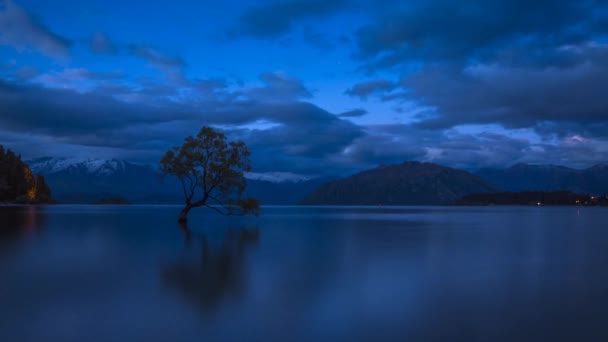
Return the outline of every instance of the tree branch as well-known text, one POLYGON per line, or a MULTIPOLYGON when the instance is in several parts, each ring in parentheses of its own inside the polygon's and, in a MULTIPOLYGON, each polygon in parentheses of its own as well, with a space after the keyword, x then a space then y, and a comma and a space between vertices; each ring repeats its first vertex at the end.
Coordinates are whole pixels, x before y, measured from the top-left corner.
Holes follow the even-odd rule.
POLYGON ((205 205, 206 207, 214 210, 224 216, 230 216, 231 214, 227 212, 222 211, 222 210, 215 206, 205 205))
POLYGON ((191 180, 190 187, 190 191, 193 197, 196 190, 196 188, 198 184, 198 179, 195 174, 193 170, 192 172, 192 176, 194 179, 194 181, 191 180))
POLYGON ((180 183, 181 181, 183 193, 188 204, 189 203, 190 203, 191 198, 188 196, 184 180, 183 181, 183 177, 179 177, 180 183))
POLYGON ((192 204, 192 207, 200 207, 206 205, 207 200, 209 196, 209 194, 207 193, 205 193, 202 199, 192 204))
POLYGON ((205 205, 206 207, 216 209, 214 210, 218 211, 217 207, 218 206, 227 210, 227 212, 224 216, 246 216, 247 212, 241 208, 241 211, 241 212, 236 213, 230 210, 234 207, 240 208, 238 205, 227 206, 215 197, 211 196, 208 197, 213 200, 217 203, 217 206, 205 205))

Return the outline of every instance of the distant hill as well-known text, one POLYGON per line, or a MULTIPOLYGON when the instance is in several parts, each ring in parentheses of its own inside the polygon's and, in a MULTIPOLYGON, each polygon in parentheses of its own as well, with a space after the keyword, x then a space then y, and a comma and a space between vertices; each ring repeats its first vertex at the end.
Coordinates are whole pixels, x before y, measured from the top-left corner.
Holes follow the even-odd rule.
POLYGON ((450 204, 465 195, 474 193, 495 192, 498 188, 471 173, 430 163, 409 162, 397 165, 381 166, 377 168, 359 173, 347 178, 327 183, 305 197, 301 202, 302 204, 343 205, 434 205, 450 204))
POLYGON ((569 168, 564 166, 548 165, 517 164, 509 168, 503 169, 482 169, 476 172, 476 174, 499 187, 509 191, 554 191, 567 190, 577 192, 597 194, 603 194, 608 193, 608 164, 601 164, 583 170, 569 168))
MULTIPOLYGON (((130 203, 183 204, 183 195, 181 191, 181 187, 176 179, 167 177, 163 180, 153 167, 119 160, 79 159, 67 159, 46 157, 28 161, 33 171, 45 175, 54 192, 54 198, 60 203, 95 203, 108 198, 122 197, 130 203)), ((248 175, 248 185, 245 195, 257 198, 263 205, 274 204, 287 205, 296 204, 307 193, 327 180, 319 179, 312 179, 288 173, 253 173, 248 175)))

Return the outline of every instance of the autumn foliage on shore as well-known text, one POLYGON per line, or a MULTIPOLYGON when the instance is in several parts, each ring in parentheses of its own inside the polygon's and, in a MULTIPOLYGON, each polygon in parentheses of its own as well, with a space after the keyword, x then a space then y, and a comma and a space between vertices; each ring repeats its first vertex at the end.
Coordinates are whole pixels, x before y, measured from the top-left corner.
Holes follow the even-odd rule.
POLYGON ((0 202, 20 203, 25 204, 48 203, 52 202, 51 191, 44 178, 41 174, 34 175, 28 165, 22 161, 20 156, 0 145, 0 202))

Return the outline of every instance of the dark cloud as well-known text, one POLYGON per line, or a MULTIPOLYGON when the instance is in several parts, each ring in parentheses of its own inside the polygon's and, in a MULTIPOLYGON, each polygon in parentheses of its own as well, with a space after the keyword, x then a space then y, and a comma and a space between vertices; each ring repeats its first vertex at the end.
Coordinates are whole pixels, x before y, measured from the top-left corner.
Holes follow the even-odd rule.
POLYGON ((165 82, 173 84, 175 86, 184 86, 189 84, 190 82, 184 73, 184 69, 187 65, 183 58, 177 55, 169 55, 161 52, 157 49, 147 45, 132 44, 127 46, 127 53, 141 59, 145 60, 152 66, 159 70, 166 78, 165 82))
MULTIPOLYGON (((99 88, 86 93, 81 93, 66 89, 52 89, 29 85, 21 85, 5 82, 0 82, 0 105, 3 112, 0 118, 0 133, 22 134, 23 139, 50 140, 62 145, 69 144, 72 150, 78 146, 83 150, 107 148, 122 156, 134 155, 151 156, 153 162, 165 150, 181 141, 185 136, 193 134, 204 125, 214 125, 227 131, 231 136, 244 138, 253 150, 256 171, 304 171, 316 174, 322 171, 321 161, 329 156, 340 152, 362 134, 361 128, 310 103, 295 101, 263 101, 250 96, 245 92, 234 98, 221 93, 228 92, 220 82, 209 82, 217 96, 202 100, 174 101, 169 99, 152 101, 127 101, 122 96, 138 94, 133 89, 118 87, 111 92, 106 88, 99 88), (272 123, 270 127, 258 127, 259 122, 272 123)), ((269 74, 264 77, 272 86, 265 91, 276 90, 278 95, 284 95, 283 83, 269 74)), ((36 151, 22 150, 24 154, 33 155, 36 151)))
POLYGON ((64 59, 68 57, 69 53, 69 49, 72 43, 70 40, 53 32, 46 27, 36 18, 31 15, 11 0, 0 0, 0 44, 12 46, 18 50, 34 50, 53 58, 64 59))
MULTIPOLYGON (((444 0, 401 2, 388 0, 383 3, 387 9, 378 11, 378 18, 362 28, 355 35, 357 49, 355 55, 363 70, 370 72, 382 72, 402 80, 396 83, 381 79, 357 84, 345 93, 364 99, 371 95, 377 95, 382 101, 407 102, 412 108, 399 114, 415 122, 416 128, 441 132, 464 125, 496 124, 507 129, 531 128, 543 139, 565 139, 571 136, 581 136, 593 142, 607 137, 608 101, 601 91, 608 86, 608 46, 605 42, 608 17, 608 3, 604 1, 527 1, 513 0, 455 2, 444 0)), ((471 144, 471 156, 475 152, 471 144)), ((513 142, 504 143, 513 147, 513 142)), ((551 149, 550 143, 544 150, 551 149)))
POLYGON ((26 66, 20 67, 16 65, 0 65, 0 72, 5 78, 20 82, 23 81, 28 81, 41 74, 41 72, 37 67, 26 66))
POLYGON ((223 79, 215 78, 217 79, 209 79, 197 80, 193 81, 193 84, 203 91, 208 92, 213 91, 217 89, 225 89, 228 85, 227 81, 223 79))
POLYGON ((306 88, 300 80, 279 72, 267 72, 261 74, 259 78, 266 86, 251 89, 247 94, 253 99, 261 101, 280 102, 291 101, 299 99, 311 98, 313 96, 310 90, 306 88))
POLYGON ((363 109, 355 109, 353 110, 352 110, 345 112, 339 114, 340 117, 360 117, 365 115, 369 112, 363 109))
MULTIPOLYGON (((429 161, 456 167, 506 166, 516 162, 549 163, 585 166, 608 159, 608 99, 602 94, 608 87, 608 46, 605 42, 608 25, 608 3, 597 0, 535 1, 511 0, 454 2, 446 0, 414 1, 380 0, 376 5, 334 0, 326 1, 284 0, 258 5, 244 11, 234 32, 241 37, 300 40, 336 57, 348 54, 335 46, 352 46, 356 64, 368 73, 367 80, 353 85, 344 94, 364 100, 372 97, 388 102, 383 108, 400 107, 397 120, 411 124, 380 125, 393 117, 378 115, 378 125, 366 126, 354 123, 374 120, 351 119, 370 114, 362 108, 336 114, 308 102, 316 93, 301 79, 279 72, 261 73, 258 84, 245 84, 221 78, 195 78, 188 74, 185 59, 156 45, 126 44, 98 32, 86 42, 92 52, 122 58, 137 58, 160 72, 145 72, 145 77, 135 79, 121 73, 102 73, 74 66, 63 70, 40 70, 22 65, 16 58, 0 68, 0 139, 15 145, 26 155, 91 154, 133 158, 154 163, 163 152, 206 124, 223 130, 232 138, 243 138, 250 146, 256 172, 279 171, 313 174, 343 174, 370 167, 410 160, 429 161), (328 27, 348 30, 349 22, 363 27, 351 35, 320 28, 317 21, 333 16, 338 20, 328 27)), ((10 0, 0 0, 0 42, 21 50, 32 49, 54 57, 67 55, 70 43, 47 29, 10 0)), ((298 63, 284 62, 281 67, 291 71, 298 63)), ((338 78, 346 70, 330 70, 338 78)), ((344 106, 338 98, 331 106, 344 106)), ((307 75, 315 75, 313 69, 304 69, 307 75)))
POLYGON ((167 54, 152 46, 144 44, 129 44, 117 43, 111 40, 105 33, 98 32, 93 35, 89 43, 89 46, 92 52, 102 55, 113 55, 118 57, 127 55, 136 57, 145 61, 150 65, 161 71, 172 83, 188 83, 187 79, 182 70, 188 65, 181 56, 167 54))
POLYGON ((178 67, 178 68, 186 66, 185 61, 181 57, 177 56, 172 56, 164 54, 152 47, 145 45, 141 45, 133 44, 129 46, 129 52, 133 55, 137 57, 141 58, 147 61, 151 64, 161 68, 170 67, 178 67))
POLYGON ((148 107, 139 107, 115 100, 108 96, 93 93, 83 94, 69 90, 48 89, 36 86, 17 85, 4 82, 0 82, 0 102, 2 109, 0 120, 2 128, 23 132, 42 133, 59 137, 69 138, 70 136, 89 133, 93 134, 105 130, 125 127, 134 123, 148 123, 170 121, 174 114, 165 114, 159 109, 148 107))
POLYGON ((393 164, 411 160, 432 162, 453 167, 472 170, 484 167, 504 167, 519 163, 568 165, 575 167, 585 167, 604 162, 608 159, 608 141, 600 139, 589 139, 576 136, 565 137, 553 142, 540 142, 521 137, 515 137, 500 133, 465 133, 455 130, 425 130, 409 125, 379 125, 366 127, 364 135, 357 139, 340 156, 334 156, 336 167, 352 172, 377 166, 383 164, 393 164))
POLYGON ((20 80, 29 80, 40 74, 40 70, 34 67, 24 67, 17 69, 15 72, 15 76, 20 80))
POLYGON ((64 88, 79 89, 79 85, 82 85, 82 83, 91 82, 91 86, 96 86, 106 81, 118 80, 124 78, 125 74, 119 71, 111 72, 96 72, 83 68, 69 68, 58 71, 56 70, 49 71, 45 73, 38 72, 33 79, 36 83, 44 85, 51 88, 64 88))
POLYGON ((345 94, 350 95, 348 96, 358 97, 363 100, 367 99, 367 97, 373 94, 382 94, 394 90, 398 85, 394 83, 386 80, 373 80, 365 82, 356 84, 351 88, 345 91, 345 94))
POLYGON ((328 51, 334 48, 334 44, 330 40, 327 35, 315 30, 312 26, 308 25, 303 29, 303 37, 305 42, 314 47, 322 51, 328 51))
POLYGON ((344 150, 342 154, 335 157, 337 164, 349 172, 353 172, 378 166, 378 165, 398 163, 409 160, 422 160, 426 154, 425 146, 421 141, 426 132, 418 130, 413 130, 405 126, 397 125, 380 125, 376 126, 370 126, 365 128, 365 134, 360 137, 344 150))
POLYGON ((330 113, 312 104, 301 103, 269 104, 258 104, 251 107, 248 111, 258 113, 259 117, 280 124, 272 128, 263 130, 250 130, 234 131, 233 136, 238 137, 246 141, 253 151, 252 158, 255 166, 260 172, 278 170, 314 174, 336 173, 335 165, 331 160, 334 155, 339 154, 356 139, 362 136, 363 132, 361 128, 330 113))
POLYGON ((196 85, 190 81, 184 73, 184 70, 187 65, 186 61, 181 56, 168 54, 153 46, 145 44, 127 44, 113 41, 110 37, 105 34, 97 31, 87 43, 92 52, 99 55, 110 55, 117 57, 133 56, 144 61, 161 72, 166 78, 164 83, 171 83, 175 86, 183 86, 188 85, 195 87, 196 85))
POLYGON ((298 21, 304 19, 329 15, 335 13, 346 5, 348 1, 342 0, 280 0, 274 2, 254 7, 247 10, 240 16, 238 26, 235 33, 239 35, 260 38, 269 38, 276 37, 290 30, 293 24, 298 21))
POLYGON ((429 128, 445 128, 463 124, 490 123, 499 123, 507 127, 534 127, 544 122, 569 122, 587 125, 606 122, 608 118, 608 100, 603 90, 608 88, 608 59, 590 57, 608 52, 608 46, 593 45, 576 47, 581 56, 578 62, 568 67, 527 68, 496 65, 478 65, 460 69, 446 67, 426 68, 404 79, 403 86, 412 92, 405 96, 433 109, 420 113, 420 125, 429 128))
POLYGON ((119 51, 116 45, 112 42, 108 36, 101 32, 97 32, 92 36, 90 43, 90 48, 94 53, 101 54, 115 54, 119 51))
POLYGON ((513 46, 531 47, 541 47, 545 50, 560 46, 585 42, 604 32, 601 27, 606 20, 606 2, 601 0, 591 0, 587 1, 571 0, 560 1, 546 0, 537 1, 511 0, 454 2, 449 0, 436 0, 432 1, 414 1, 395 5, 392 11, 399 14, 384 14, 374 23, 363 27, 357 33, 357 57, 365 61, 367 68, 375 69, 389 67, 415 61, 436 61, 463 62, 471 59, 484 60, 495 57, 495 53, 501 48, 513 46))
MULTIPOLYGON (((0 117, 0 137, 8 144, 19 149, 27 157, 48 154, 61 157, 57 152, 79 155, 94 153, 98 156, 110 156, 154 163, 166 149, 180 143, 185 136, 193 134, 203 125, 213 125, 225 131, 232 138, 244 139, 252 150, 252 158, 256 172, 283 171, 315 175, 352 173, 357 170, 408 160, 425 160, 456 167, 474 168, 485 166, 503 166, 518 162, 567 164, 585 166, 608 159, 608 141, 591 136, 578 136, 566 132, 561 136, 542 142, 494 133, 465 133, 455 130, 422 129, 411 125, 393 125, 359 126, 310 103, 296 101, 272 102, 253 100, 244 93, 232 98, 224 95, 202 101, 178 102, 168 100, 152 102, 128 102, 117 100, 116 94, 109 94, 100 88, 88 93, 83 93, 2 82, 0 86, 0 104, 3 111, 0 117)), ((355 110, 348 116, 363 114, 363 110, 355 110)), ((216 87, 214 92, 229 92, 216 87)), ((129 95, 129 88, 119 89, 129 95)))

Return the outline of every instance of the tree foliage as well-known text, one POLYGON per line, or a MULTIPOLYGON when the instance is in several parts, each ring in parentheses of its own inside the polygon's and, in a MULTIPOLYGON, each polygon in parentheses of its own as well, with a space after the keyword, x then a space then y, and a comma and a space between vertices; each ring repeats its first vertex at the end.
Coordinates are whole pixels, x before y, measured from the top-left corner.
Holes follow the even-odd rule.
POLYGON ((251 170, 250 153, 245 143, 241 141, 228 142, 224 134, 209 127, 203 127, 196 136, 186 138, 183 144, 167 151, 160 161, 160 170, 163 175, 175 176, 180 180, 185 200, 185 207, 180 216, 180 221, 185 222, 189 211, 196 207, 208 207, 224 215, 243 215, 250 214, 257 215, 259 211, 259 204, 257 200, 250 198, 242 198, 246 185, 244 173, 251 170))
POLYGON ((36 177, 36 197, 38 202, 45 203, 50 203, 52 200, 52 196, 50 188, 47 184, 43 175, 39 173, 36 177))
POLYGON ((34 176, 31 170, 21 159, 21 157, 10 150, 6 150, 0 144, 0 201, 7 202, 34 203, 50 203, 52 200, 51 191, 41 174, 34 176))

